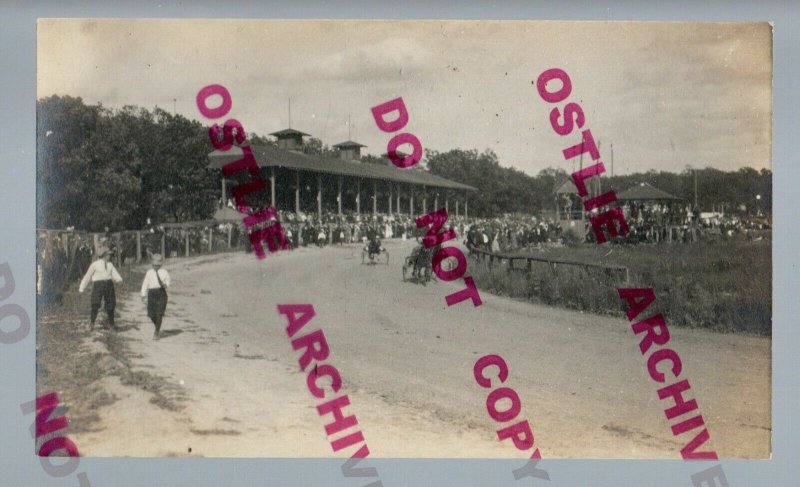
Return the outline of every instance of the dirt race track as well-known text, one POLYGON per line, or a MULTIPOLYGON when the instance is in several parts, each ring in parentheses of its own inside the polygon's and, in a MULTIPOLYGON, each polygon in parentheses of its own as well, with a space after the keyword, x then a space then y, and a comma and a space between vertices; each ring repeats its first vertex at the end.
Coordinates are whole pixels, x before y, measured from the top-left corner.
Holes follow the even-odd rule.
MULTIPOLYGON (((499 442, 495 433, 499 426, 486 413, 487 390, 477 385, 472 375, 474 361, 486 354, 500 354, 510 366, 507 386, 517 390, 522 402, 521 418, 529 419, 543 458, 680 458, 680 450, 694 435, 673 437, 663 411, 667 401, 660 401, 635 337, 624 317, 600 316, 514 301, 482 293, 484 305, 475 309, 469 301, 447 308, 442 297, 461 288, 455 283, 436 282, 426 285, 401 282, 401 260, 411 250, 411 242, 389 242, 390 265, 361 265, 360 246, 303 249, 271 255, 259 263, 253 254, 227 254, 167 262, 173 285, 164 325, 166 338, 152 342, 152 327, 137 293, 117 297, 125 303, 120 317, 139 326, 121 331, 133 369, 164 376, 161 394, 180 408, 164 408, 142 387, 122 384, 117 376, 103 378, 103 387, 118 400, 112 405, 100 408, 98 427, 73 435, 84 456, 158 456, 349 457, 349 450, 333 453, 323 427, 331 417, 319 417, 315 409, 321 401, 310 394, 285 330, 287 320, 276 311, 276 304, 312 303, 317 315, 300 333, 322 328, 332 351, 327 362, 339 368, 351 404, 345 412, 356 415, 373 457, 438 457, 527 458, 508 441, 499 442)), ((770 339, 673 328, 671 344, 683 361, 682 378, 688 378, 711 435, 710 445, 724 458, 768 458, 770 454, 770 339)), ((87 335, 84 347, 103 347, 87 335)))

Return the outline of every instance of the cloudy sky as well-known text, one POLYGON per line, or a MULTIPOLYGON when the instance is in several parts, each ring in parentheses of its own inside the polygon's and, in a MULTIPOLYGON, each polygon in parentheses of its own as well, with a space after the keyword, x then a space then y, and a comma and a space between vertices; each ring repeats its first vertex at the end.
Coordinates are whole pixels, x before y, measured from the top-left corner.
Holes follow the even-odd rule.
POLYGON ((533 84, 542 71, 559 67, 569 74, 574 89, 566 102, 580 103, 587 117, 586 126, 601 143, 601 153, 608 166, 612 143, 615 174, 652 170, 682 171, 687 165, 732 170, 747 166, 759 169, 771 166, 772 32, 767 23, 662 23, 443 21, 312 21, 40 20, 38 27, 38 96, 71 95, 112 108, 128 105, 173 110, 173 99, 178 113, 208 124, 195 107, 195 96, 201 87, 215 82, 229 88, 234 104, 229 116, 239 119, 247 129, 263 135, 289 126, 288 101, 291 97, 291 126, 331 145, 348 139, 348 114, 352 121, 352 139, 367 145, 366 153, 382 154, 390 137, 379 130, 372 119, 370 107, 402 95, 411 117, 405 130, 417 135, 424 147, 441 151, 457 148, 496 151, 501 163, 534 174, 547 167, 573 168, 573 162, 563 161, 561 150, 580 141, 577 132, 563 137, 552 132, 548 116, 553 106, 540 99, 533 84))

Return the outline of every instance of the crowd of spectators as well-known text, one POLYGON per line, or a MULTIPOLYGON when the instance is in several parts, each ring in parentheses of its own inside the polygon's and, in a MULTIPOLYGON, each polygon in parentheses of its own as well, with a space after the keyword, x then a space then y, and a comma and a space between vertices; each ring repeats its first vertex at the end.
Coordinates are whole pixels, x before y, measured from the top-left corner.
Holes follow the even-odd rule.
POLYGON ((278 211, 278 218, 291 247, 337 245, 362 242, 369 240, 374 236, 381 238, 400 238, 405 239, 412 238, 419 233, 412 219, 406 215, 389 215, 385 214, 371 215, 359 215, 353 212, 348 212, 341 215, 329 212, 323 214, 321 219, 316 215, 311 215, 286 211, 278 211))
POLYGON ((463 218, 456 219, 461 229, 460 235, 465 234, 468 247, 497 253, 528 249, 554 243, 561 242, 563 228, 550 218, 540 218, 529 216, 505 216, 500 218, 484 219, 472 218, 467 221, 463 218))
MULTIPOLYGON (((92 261, 95 246, 101 245, 111 249, 112 261, 119 265, 135 261, 147 260, 150 255, 164 251, 167 257, 187 256, 191 255, 235 249, 251 251, 248 234, 241 221, 180 226, 151 224, 149 220, 147 225, 138 231, 139 243, 135 232, 87 234, 68 229, 60 232, 44 232, 39 235, 37 287, 41 295, 42 274, 50 277, 44 282, 55 291, 48 294, 59 296, 70 282, 77 280, 92 261)), ((685 242, 692 241, 707 235, 716 235, 726 238, 738 237, 760 238, 761 232, 771 228, 770 217, 761 215, 748 217, 712 212, 702 213, 690 206, 671 204, 628 204, 622 207, 631 232, 622 242, 627 243, 670 241, 685 242)), ((277 219, 281 224, 290 248, 363 243, 375 237, 382 239, 417 239, 427 230, 418 228, 408 214, 389 214, 324 213, 321 218, 314 214, 278 211, 277 219)), ((459 239, 469 247, 495 253, 522 251, 548 245, 564 243, 570 232, 562 232, 562 225, 552 219, 525 215, 507 215, 496 218, 467 218, 450 214, 447 225, 455 228, 459 239)), ((587 225, 584 239, 591 240, 594 234, 587 225)))
MULTIPOLYGON (((699 208, 684 204, 672 203, 630 202, 623 205, 623 211, 630 229, 629 236, 621 241, 627 243, 672 241, 683 242, 697 241, 705 236, 713 236, 734 237, 738 236, 753 237, 755 230, 771 229, 770 219, 765 216, 740 216, 718 212, 701 212, 699 208)), ((592 235, 586 237, 591 239, 592 235)))
MULTIPOLYGON (((363 242, 371 239, 374 234, 382 239, 399 238, 405 240, 420 237, 425 230, 417 228, 413 218, 407 215, 399 214, 390 215, 384 214, 368 215, 324 213, 321 219, 315 215, 297 214, 293 212, 279 211, 278 218, 292 247, 310 246, 338 245, 363 242)), ((528 216, 506 216, 498 218, 468 218, 450 215, 446 225, 454 227, 460 240, 466 241, 469 246, 489 251, 505 252, 560 241, 562 228, 551 219, 528 216)))

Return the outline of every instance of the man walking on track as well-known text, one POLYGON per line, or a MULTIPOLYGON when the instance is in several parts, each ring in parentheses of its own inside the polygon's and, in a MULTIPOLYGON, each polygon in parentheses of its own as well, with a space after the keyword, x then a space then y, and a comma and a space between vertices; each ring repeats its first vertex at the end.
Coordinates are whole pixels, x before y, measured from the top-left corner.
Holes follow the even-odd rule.
POLYGON ((110 328, 116 331, 117 329, 114 323, 114 314, 116 301, 114 283, 119 283, 123 280, 113 264, 107 261, 110 255, 110 251, 105 247, 99 247, 97 253, 98 259, 90 265, 79 286, 79 292, 82 293, 91 280, 93 287, 91 297, 90 326, 90 330, 94 329, 95 323, 102 300, 104 303, 110 328))
POLYGON ((152 269, 148 270, 144 278, 141 289, 141 296, 143 301, 147 300, 147 305, 148 315, 154 324, 155 328, 153 339, 158 340, 163 317, 166 308, 168 297, 166 290, 170 285, 170 278, 169 274, 165 269, 161 269, 163 259, 160 254, 153 254, 152 259, 152 269))

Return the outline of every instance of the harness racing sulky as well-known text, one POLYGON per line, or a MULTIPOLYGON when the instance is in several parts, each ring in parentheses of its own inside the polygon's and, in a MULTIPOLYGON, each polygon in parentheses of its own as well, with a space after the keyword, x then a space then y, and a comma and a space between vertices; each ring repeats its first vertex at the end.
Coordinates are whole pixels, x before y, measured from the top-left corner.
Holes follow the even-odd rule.
POLYGON ((378 263, 380 255, 385 255, 385 264, 389 265, 389 253, 381 244, 380 238, 371 238, 363 249, 361 263, 363 264, 374 265, 378 263), (364 261, 368 258, 368 262, 364 261))
POLYGON ((429 248, 425 248, 422 244, 415 247, 410 255, 406 257, 402 267, 403 281, 412 280, 419 281, 424 285, 432 280, 432 257, 434 253, 440 246, 429 248))

